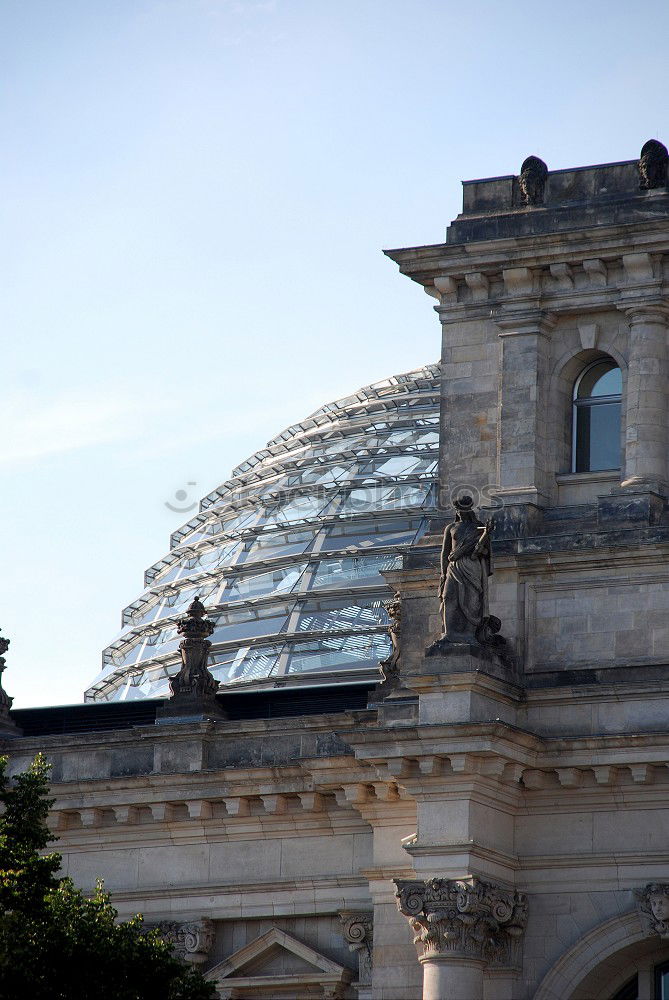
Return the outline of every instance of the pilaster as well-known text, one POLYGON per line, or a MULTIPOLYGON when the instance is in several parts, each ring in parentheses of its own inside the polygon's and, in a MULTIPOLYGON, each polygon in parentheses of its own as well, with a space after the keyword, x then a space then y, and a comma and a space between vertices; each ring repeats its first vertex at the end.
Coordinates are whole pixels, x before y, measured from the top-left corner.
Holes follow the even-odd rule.
POLYGON ((515 310, 496 318, 501 344, 500 408, 498 452, 498 494, 506 504, 530 504, 541 507, 548 504, 550 492, 547 458, 550 452, 545 415, 549 362, 549 335, 556 322, 555 316, 535 308, 515 310))
POLYGON ((619 308, 624 312, 629 324, 629 362, 626 393, 626 432, 623 488, 666 495, 669 490, 667 400, 669 368, 667 345, 669 318, 669 303, 659 298, 639 301, 626 298, 619 308))

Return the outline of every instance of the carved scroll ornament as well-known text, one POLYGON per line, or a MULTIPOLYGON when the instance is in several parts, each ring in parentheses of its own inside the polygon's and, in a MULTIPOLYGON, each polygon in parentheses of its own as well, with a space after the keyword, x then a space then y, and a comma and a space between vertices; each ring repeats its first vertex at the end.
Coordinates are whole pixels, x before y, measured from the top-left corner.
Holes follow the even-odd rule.
POLYGON ((427 881, 407 880, 396 880, 398 908, 409 919, 416 934, 414 943, 422 945, 424 957, 449 954, 456 958, 476 958, 497 966, 510 967, 518 963, 518 945, 527 925, 527 901, 525 895, 473 877, 465 880, 432 879, 427 881))

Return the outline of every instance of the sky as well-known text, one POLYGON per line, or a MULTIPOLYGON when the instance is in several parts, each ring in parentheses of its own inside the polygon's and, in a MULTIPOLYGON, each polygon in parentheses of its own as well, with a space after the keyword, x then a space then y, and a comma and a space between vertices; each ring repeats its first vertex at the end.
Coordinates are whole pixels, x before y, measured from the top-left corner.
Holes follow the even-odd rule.
POLYGON ((440 335, 432 301, 382 254, 382 248, 438 243, 461 206, 461 179, 516 173, 527 154, 541 155, 551 169, 635 158, 648 137, 669 142, 666 56, 669 4, 644 0, 633 9, 621 0, 561 1, 559 5, 492 0, 181 0, 0 0, 0 335, 2 339, 0 409, 0 628, 11 641, 3 682, 16 707, 76 703, 100 667, 101 651, 120 631, 121 610, 143 590, 143 571, 168 551, 170 533, 193 514, 187 509, 271 437, 323 404, 363 385, 438 359, 440 335))

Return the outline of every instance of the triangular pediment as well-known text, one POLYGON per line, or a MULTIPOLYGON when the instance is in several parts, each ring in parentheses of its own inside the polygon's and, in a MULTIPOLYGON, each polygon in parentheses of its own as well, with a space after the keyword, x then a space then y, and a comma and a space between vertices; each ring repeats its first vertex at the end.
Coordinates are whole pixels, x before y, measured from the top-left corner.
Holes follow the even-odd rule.
POLYGON ((231 996, 266 996, 268 990, 274 990, 275 995, 288 995, 284 992, 293 988, 295 997, 300 995, 299 990, 304 990, 303 995, 320 995, 323 987, 349 983, 353 977, 351 971, 324 956, 311 947, 279 929, 274 928, 247 944, 208 972, 206 978, 223 988, 231 996))

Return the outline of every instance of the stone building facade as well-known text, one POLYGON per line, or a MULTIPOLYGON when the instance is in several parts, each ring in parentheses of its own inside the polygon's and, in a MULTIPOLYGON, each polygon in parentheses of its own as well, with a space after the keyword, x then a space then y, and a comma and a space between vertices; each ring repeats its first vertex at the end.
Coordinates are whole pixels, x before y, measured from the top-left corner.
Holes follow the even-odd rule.
POLYGON ((518 175, 464 183, 464 206, 442 244, 388 252, 433 297, 442 327, 440 510, 427 533, 385 577, 394 593, 396 655, 389 659, 383 683, 362 689, 349 684, 310 692, 219 693, 219 719, 201 706, 163 714, 158 704, 82 706, 68 715, 38 710, 12 713, 24 735, 8 733, 5 744, 18 770, 40 749, 54 762, 54 822, 68 873, 82 886, 103 875, 123 916, 140 910, 216 983, 221 998, 355 998, 373 1000, 658 1000, 669 995, 669 417, 669 202, 666 149, 651 141, 639 160, 553 172, 531 156, 518 175), (442 529, 453 518, 451 503, 468 493, 492 534, 494 569, 487 598, 507 643, 431 647, 442 631, 437 594, 442 529))

